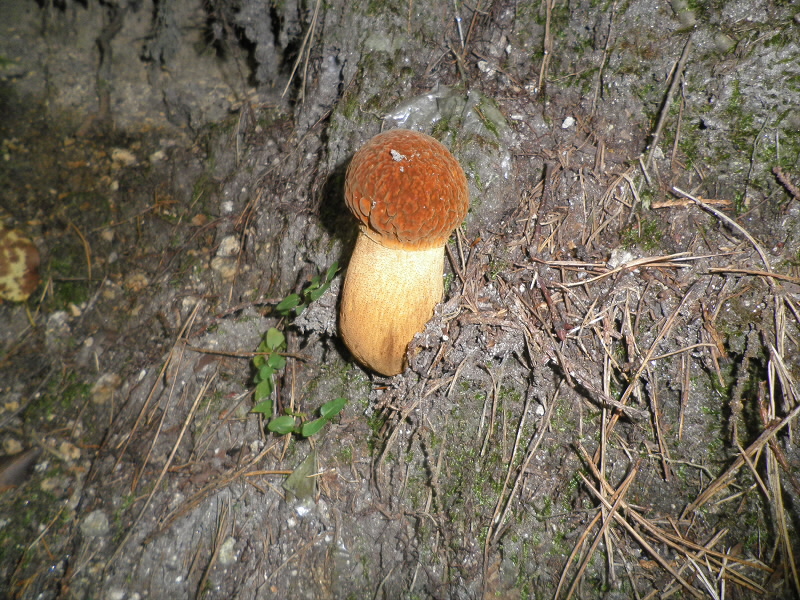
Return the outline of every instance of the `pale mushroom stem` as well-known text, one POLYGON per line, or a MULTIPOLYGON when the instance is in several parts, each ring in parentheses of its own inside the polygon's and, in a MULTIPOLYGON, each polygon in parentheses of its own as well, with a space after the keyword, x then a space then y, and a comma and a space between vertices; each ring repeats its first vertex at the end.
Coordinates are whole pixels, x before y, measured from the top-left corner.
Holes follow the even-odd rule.
POLYGON ((443 294, 444 247, 422 250, 414 250, 386 248, 369 237, 361 230, 346 275, 341 299, 340 332, 345 342, 357 360, 377 372, 390 377, 404 371, 407 348, 415 334, 423 330, 443 294))

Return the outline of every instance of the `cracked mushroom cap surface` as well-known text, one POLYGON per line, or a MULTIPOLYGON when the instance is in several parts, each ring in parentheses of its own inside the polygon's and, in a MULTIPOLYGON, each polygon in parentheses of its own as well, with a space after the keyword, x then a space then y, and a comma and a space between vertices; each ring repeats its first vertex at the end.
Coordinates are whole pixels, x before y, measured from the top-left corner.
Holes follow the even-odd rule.
POLYGON ((393 129, 374 136, 355 154, 347 170, 345 185, 345 201, 351 211, 359 220, 365 234, 377 242, 389 248, 421 250, 444 246, 453 230, 464 220, 470 204, 466 177, 460 165, 445 146, 432 137, 413 130, 393 129))

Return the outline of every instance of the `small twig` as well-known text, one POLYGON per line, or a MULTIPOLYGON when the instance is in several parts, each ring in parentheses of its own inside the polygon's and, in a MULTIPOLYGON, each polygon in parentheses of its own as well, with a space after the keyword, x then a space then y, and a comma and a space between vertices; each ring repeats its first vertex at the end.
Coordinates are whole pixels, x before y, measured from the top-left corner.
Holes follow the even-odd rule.
MULTIPOLYGON (((677 535, 660 530, 649 520, 644 517, 627 503, 623 503, 622 508, 638 525, 661 543, 665 544, 677 551, 687 555, 689 550, 697 551, 712 557, 717 561, 726 560, 748 567, 768 572, 773 572, 770 568, 759 562, 745 559, 715 551, 677 535)), ((577 447, 587 465, 608 494, 613 494, 614 490, 602 475, 585 450, 579 443, 577 447)), ((733 570, 738 582, 752 587, 758 591, 763 591, 758 585, 733 570)))
POLYGON ((501 525, 505 523, 512 505, 512 501, 518 492, 520 486, 523 479, 527 474, 527 470, 543 439, 545 434, 548 430, 553 411, 556 405, 563 380, 557 387, 552 399, 532 441, 524 462, 519 469, 513 486, 505 500, 501 496, 498 500, 486 540, 487 548, 489 543, 494 543, 498 539, 491 539, 497 535, 501 525), (502 514, 500 511, 502 506, 502 514))
MULTIPOLYGON (((446 252, 450 261, 451 266, 453 270, 461 281, 462 287, 465 283, 465 277, 461 268, 455 258, 449 244, 445 246, 446 252)), ((457 239, 459 251, 461 248, 460 237, 457 233, 457 239)), ((463 252, 461 255, 463 266, 463 252)))
MULTIPOLYGON (((723 530, 716 533, 697 553, 692 559, 692 560, 705 558, 708 565, 707 554, 707 550, 712 550, 723 537, 727 534, 727 530, 723 530)), ((680 590, 680 586, 676 585, 669 589, 665 590, 660 600, 665 600, 672 595, 680 590)), ((691 566, 690 563, 686 563, 678 569, 678 572, 682 574, 685 570, 691 566)), ((670 523, 678 536, 679 534, 677 530, 677 526, 670 518, 670 523)), ((728 561, 727 554, 721 561, 723 565, 727 565, 728 561)))
POLYGON ((200 402, 204 397, 210 386, 216 378, 216 372, 205 381, 205 382, 196 395, 193 403, 185 419, 179 434, 167 459, 159 475, 153 485, 152 490, 137 516, 127 530, 126 534, 106 563, 105 568, 110 566, 125 546, 133 533, 137 530, 137 525, 141 520, 156 494, 159 491, 161 482, 168 471, 180 446, 189 425, 193 423, 193 416, 200 402))
MULTIPOLYGON (((609 527, 618 513, 621 506, 624 502, 624 498, 638 471, 639 467, 638 462, 612 496, 613 505, 608 508, 608 513, 603 519, 603 523, 579 568, 567 593, 565 598, 573 598, 584 573, 598 545, 608 531, 609 527)), ((569 561, 563 573, 554 597, 558 598, 560 588, 566 574, 569 563, 569 561)), ((603 515, 602 511, 599 511, 598 517, 603 515)), ((588 534, 590 527, 586 527, 586 533, 588 534)), ((576 544, 576 551, 580 544, 576 544)))
MULTIPOLYGON (((147 410, 156 393, 159 388, 159 384, 167 371, 168 366, 178 353, 183 351, 184 345, 179 343, 184 337, 186 333, 191 329, 202 304, 202 302, 197 302, 192 312, 187 319, 178 335, 167 359, 162 366, 157 376, 153 382, 151 389, 140 410, 134 423, 124 441, 117 446, 118 452, 112 471, 116 469, 123 457, 128 445, 133 438, 136 431, 147 413, 147 410)), ((136 486, 136 481, 132 485, 132 491, 136 486)))
POLYGON ((720 211, 710 206, 701 199, 694 196, 676 187, 672 187, 673 191, 680 195, 685 197, 695 202, 698 206, 711 213, 721 220, 725 222, 748 239, 753 246, 761 258, 768 272, 772 273, 772 269, 766 254, 757 241, 740 225, 735 221, 720 211))
POLYGON ((758 452, 780 431, 797 417, 800 413, 800 402, 782 420, 765 429, 757 439, 732 463, 728 469, 713 482, 690 504, 684 509, 681 519, 685 518, 690 514, 698 510, 719 492, 728 487, 738 470, 746 464, 744 456, 751 458, 758 452))
POLYGON ((742 195, 744 206, 749 208, 750 204, 748 196, 753 170, 756 162, 756 155, 759 139, 763 133, 768 124, 768 119, 765 119, 764 123, 755 136, 752 146, 752 150, 747 173, 744 183, 744 189, 742 195))
POLYGON ((648 154, 647 160, 645 164, 648 169, 651 166, 654 154, 654 151, 658 144, 662 130, 668 114, 672 100, 679 83, 683 76, 683 72, 690 53, 694 31, 692 31, 689 35, 684 46, 682 54, 675 68, 672 80, 660 112, 659 118, 650 143, 647 150, 648 154))
MULTIPOLYGON (((322 0, 316 0, 315 8, 312 18, 311 24, 304 38, 299 52, 294 64, 288 81, 280 97, 285 96, 293 80, 300 62, 305 54, 305 63, 303 81, 305 87, 305 83, 310 53, 310 46, 308 46, 309 41, 315 30, 320 6, 322 0)), ((301 100, 304 100, 304 88, 301 91, 301 100)))
MULTIPOLYGON (((574 389, 579 386, 584 391, 596 397, 598 404, 604 408, 613 409, 624 412, 629 417, 635 420, 639 420, 643 419, 648 415, 645 410, 633 408, 621 402, 616 400, 609 394, 600 389, 591 382, 591 378, 572 369, 564 362, 562 366, 566 373, 567 377, 572 379, 577 386, 573 385, 574 389)), ((575 390, 580 393, 581 390, 575 390)), ((559 357, 563 360, 563 356, 559 357)))
MULTIPOLYGON (((694 287, 693 285, 685 294, 676 308, 670 315, 662 328, 659 332, 648 350, 636 372, 631 379, 629 384, 625 391, 618 401, 624 406, 638 385, 639 380, 651 361, 656 349, 672 328, 681 310, 691 294, 694 287)), ((615 412, 606 427, 606 436, 610 436, 620 416, 621 412, 615 412)))
POLYGON ((402 412, 397 422, 397 426, 393 428, 391 433, 386 441, 382 450, 375 464, 375 470, 379 471, 384 462, 385 458, 396 439, 399 432, 402 428, 402 424, 417 407, 422 399, 418 397, 414 401, 409 404, 402 412))
POLYGON ((759 474, 756 466, 739 443, 738 440, 735 440, 737 448, 741 457, 745 462, 749 468, 754 479, 763 492, 768 503, 772 501, 770 492, 759 474))
POLYGON ((462 28, 462 19, 459 12, 456 0, 453 0, 453 7, 460 41, 461 45, 462 53, 465 49, 465 40, 462 28))
MULTIPOLYGON (((327 530, 315 536, 299 549, 287 558, 266 577, 265 586, 278 575, 281 570, 291 561, 303 555, 310 548, 330 534, 327 530)), ((259 587, 254 597, 261 598, 266 597, 259 587)))
POLYGON ((700 348, 707 347, 715 348, 717 346, 714 344, 705 342, 703 343, 698 343, 659 355, 652 357, 651 361, 661 360, 668 357, 687 352, 696 348, 700 348))
POLYGON ((480 9, 481 3, 482 0, 477 0, 477 1, 474 7, 469 6, 466 2, 464 4, 473 11, 473 15, 471 20, 469 29, 468 29, 465 41, 465 47, 469 46, 476 23, 479 15, 485 16, 489 16, 489 13, 480 9))
POLYGON ((543 59, 540 68, 537 90, 540 96, 544 96, 545 90, 546 76, 553 50, 553 38, 551 28, 552 14, 555 4, 555 0, 544 0, 546 11, 545 30, 543 44, 543 59))
POLYGON ((267 475, 290 475, 294 472, 291 470, 257 470, 255 471, 248 472, 243 475, 245 477, 251 477, 267 475))
MULTIPOLYGON (((492 399, 491 414, 490 420, 479 455, 479 456, 484 457, 495 426, 495 422, 500 394, 500 388, 504 372, 504 361, 498 369, 499 373, 496 379, 495 374, 487 367, 484 364, 483 367, 489 375, 492 381, 492 391, 491 395, 492 399)), ((485 411, 485 402, 481 417, 481 424, 479 428, 479 435, 483 428, 485 411)), ((523 419, 525 413, 523 411, 523 419)))
POLYGON ((222 356, 234 358, 253 358, 257 356, 261 356, 268 357, 274 354, 306 361, 312 360, 311 356, 289 352, 259 352, 253 351, 249 352, 243 351, 244 352, 227 351, 212 349, 200 348, 186 345, 185 349, 192 351, 205 354, 222 356))
POLYGON ((87 279, 90 283, 92 280, 92 255, 91 248, 86 238, 83 234, 74 223, 70 220, 68 222, 80 239, 82 243, 87 264, 87 279))
POLYGON ((535 252, 540 252, 542 248, 539 245, 541 237, 541 217, 546 214, 549 207, 550 198, 552 191, 552 176, 554 169, 553 163, 549 162, 545 164, 545 171, 542 182, 542 195, 537 214, 536 225, 535 223, 532 245, 535 252))
POLYGON ((608 58, 610 53, 613 27, 617 8, 616 0, 612 3, 609 21, 608 30, 606 34, 606 39, 603 51, 603 55, 600 64, 597 82, 595 86, 592 102, 592 109, 591 114, 594 116, 596 112, 598 97, 601 95, 603 87, 604 72, 608 62, 608 58))
POLYGON ((661 412, 659 404, 658 379, 656 375, 648 364, 647 371, 650 384, 650 394, 653 422, 664 474, 664 480, 668 482, 671 481, 672 475, 671 469, 669 464, 670 460, 669 449, 663 436, 661 422, 661 412))
POLYGON ((456 66, 462 81, 466 85, 468 82, 468 78, 467 71, 463 56, 458 52, 456 50, 452 45, 448 44, 448 48, 453 55, 456 61, 456 66))
POLYGON ((455 388, 456 383, 462 371, 465 366, 467 361, 471 356, 471 351, 464 358, 456 369, 453 376, 452 380, 445 395, 447 397, 451 396, 455 388))
MULTIPOLYGON (((539 242, 541 237, 541 215, 546 214, 550 199, 551 193, 551 179, 554 168, 553 163, 547 163, 545 167, 542 196, 534 231, 532 249, 533 252, 540 252, 539 242)), ((538 275, 537 280, 538 286, 547 304, 556 333, 560 335, 560 333, 563 328, 563 317, 557 309, 553 301, 545 279, 541 262, 537 266, 538 275)))
MULTIPOLYGON (((652 203, 651 208, 655 209, 688 206, 692 205, 691 200, 685 200, 675 199, 673 200, 666 200, 652 203)), ((727 199, 702 199, 706 204, 715 205, 729 206, 733 203, 727 199)))
MULTIPOLYGON (((643 538, 638 532, 623 516, 616 512, 611 512, 611 517, 617 521, 644 549, 647 553, 651 556, 682 585, 686 591, 694 597, 702 599, 703 595, 688 582, 681 577, 664 557, 643 538)), ((578 472, 587 488, 600 500, 607 509, 611 510, 613 507, 606 499, 591 483, 582 473, 578 472)))
POLYGON ((701 257, 695 256, 688 256, 689 253, 683 252, 670 255, 651 257, 644 257, 633 260, 592 278, 575 282, 563 284, 555 284, 561 287, 568 288, 582 286, 598 281, 623 271, 631 271, 641 267, 664 268, 684 268, 689 266, 673 261, 688 261, 697 260, 701 257))
POLYGON ((789 532, 785 507, 783 499, 784 490, 781 484, 779 464, 773 453, 770 450, 767 454, 767 470, 772 496, 770 504, 772 508, 784 554, 783 558, 784 568, 790 571, 796 592, 800 595, 800 575, 797 562, 794 556, 793 546, 796 540, 789 532))
POLYGON ((196 590, 195 598, 198 600, 202 598, 206 590, 205 589, 212 570, 218 559, 226 535, 228 531, 228 519, 230 511, 229 501, 228 497, 228 502, 224 503, 220 514, 218 518, 217 528, 214 541, 214 549, 196 590))
POLYGON ((800 187, 796 186, 792 182, 789 178, 780 167, 775 166, 772 171, 775 175, 778 180, 784 187, 793 197, 796 200, 800 200, 800 187))
POLYGON ((227 486, 240 477, 247 477, 249 473, 248 469, 259 463, 266 455, 275 449, 276 443, 265 447, 260 453, 252 457, 240 468, 234 471, 227 471, 217 478, 204 486, 165 517, 159 520, 156 527, 145 539, 143 543, 147 544, 162 531, 169 527, 178 519, 198 506, 200 502, 211 494, 227 486))
MULTIPOLYGON (((774 438, 770 438, 767 448, 767 471, 769 484, 772 492, 772 500, 770 504, 778 527, 779 537, 783 551, 783 559, 784 569, 790 571, 796 592, 800 595, 800 574, 793 550, 794 540, 789 533, 783 496, 784 492, 781 482, 781 475, 780 470, 781 462, 777 453, 772 450, 772 446, 776 446, 774 438)), ((796 410, 800 405, 796 388, 790 372, 787 369, 781 353, 771 344, 769 344, 771 357, 768 364, 769 396, 769 403, 765 418, 774 420, 776 416, 776 406, 775 397, 777 393, 775 383, 776 378, 780 381, 785 403, 794 400, 796 410)), ((790 430, 789 443, 792 441, 790 430)), ((777 328, 781 326, 779 321, 777 328)), ((791 475, 791 469, 787 472, 791 475)))
POLYGON ((685 103, 685 94, 684 92, 686 83, 684 79, 681 84, 681 94, 675 134, 670 162, 670 166, 673 171, 676 167, 676 162, 680 139, 682 122, 684 113, 685 103))
POLYGON ((749 275, 767 277, 786 281, 794 283, 800 284, 800 278, 782 274, 762 271, 758 270, 741 268, 715 268, 713 267, 709 269, 709 273, 739 273, 749 275))

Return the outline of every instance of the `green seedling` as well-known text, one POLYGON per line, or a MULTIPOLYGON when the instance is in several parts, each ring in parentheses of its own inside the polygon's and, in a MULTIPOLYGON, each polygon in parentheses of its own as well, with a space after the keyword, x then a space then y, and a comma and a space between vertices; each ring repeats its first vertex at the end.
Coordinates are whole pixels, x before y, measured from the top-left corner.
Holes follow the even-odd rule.
POLYGON ((282 332, 275 328, 270 328, 265 335, 257 349, 258 354, 253 359, 253 365, 257 371, 254 380, 256 386, 255 395, 256 405, 252 411, 267 414, 272 414, 272 395, 274 388, 274 381, 273 377, 276 371, 284 368, 286 364, 286 358, 279 352, 286 347, 285 337, 282 332))
MULTIPOLYGON (((322 405, 319 409, 319 417, 309 420, 305 414, 285 411, 285 414, 274 415, 273 393, 275 389, 274 378, 275 374, 286 366, 285 350, 286 342, 284 334, 274 326, 267 331, 257 349, 257 353, 252 360, 256 373, 254 378, 255 388, 254 396, 255 404, 251 412, 263 414, 268 421, 267 429, 280 435, 292 433, 307 438, 317 433, 336 415, 343 409, 347 402, 347 398, 338 398, 322 405)), ((294 311, 296 316, 300 314, 310 302, 317 300, 329 287, 338 269, 338 263, 334 262, 328 270, 323 281, 319 276, 315 276, 308 287, 301 294, 292 294, 288 296, 276 306, 276 311, 285 316, 294 311)))
MULTIPOLYGON (((268 430, 280 435, 293 434, 307 438, 316 434, 336 415, 343 409, 347 402, 347 398, 338 398, 322 405, 319 410, 320 417, 309 421, 306 414, 300 413, 289 413, 271 418, 267 426, 268 430)), ((268 404, 260 403, 253 408, 253 412, 263 412, 267 416, 271 415, 272 405, 271 399, 268 404), (264 412, 268 408, 270 413, 264 412)))
POLYGON ((328 270, 323 281, 319 275, 315 275, 308 286, 302 292, 302 294, 292 293, 275 306, 275 311, 284 316, 289 316, 292 311, 294 311, 295 316, 300 315, 305 308, 312 302, 321 297, 329 287, 338 269, 338 262, 334 262, 328 270))
POLYGON ((332 418, 339 413, 343 409, 347 402, 347 398, 339 397, 324 404, 319 408, 320 417, 310 421, 307 421, 300 426, 299 433, 304 437, 309 437, 315 434, 323 428, 328 422, 332 418))

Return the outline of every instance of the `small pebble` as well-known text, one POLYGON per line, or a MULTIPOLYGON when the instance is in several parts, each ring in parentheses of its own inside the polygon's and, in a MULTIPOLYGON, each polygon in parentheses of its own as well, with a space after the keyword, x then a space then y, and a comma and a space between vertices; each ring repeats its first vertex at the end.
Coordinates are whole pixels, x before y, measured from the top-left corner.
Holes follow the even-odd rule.
POLYGON ((109 522, 107 517, 102 510, 95 510, 86 516, 80 526, 82 534, 86 537, 100 537, 106 535, 109 530, 109 522))

